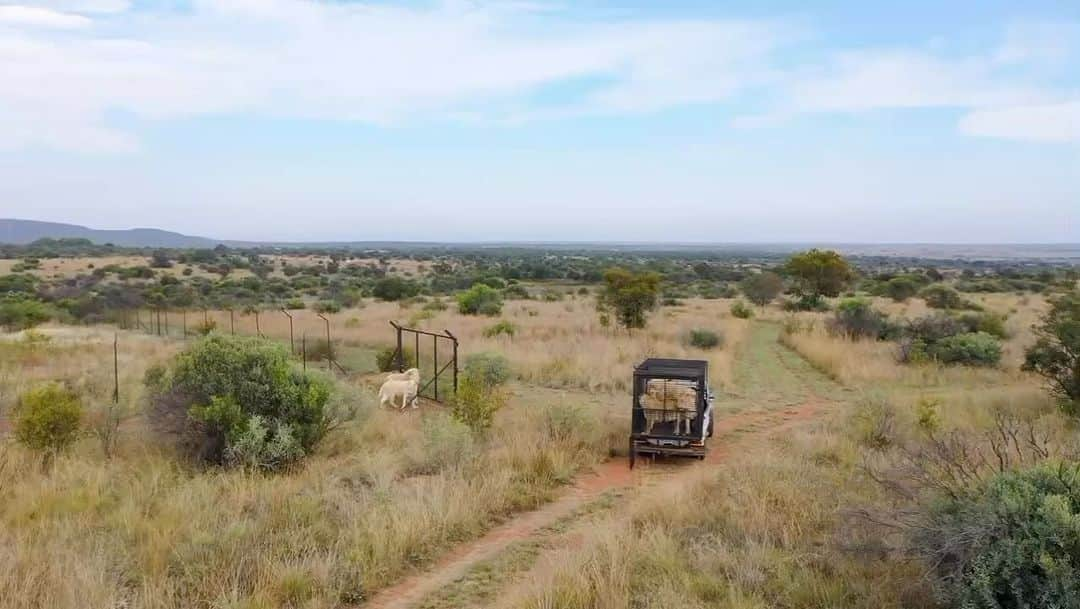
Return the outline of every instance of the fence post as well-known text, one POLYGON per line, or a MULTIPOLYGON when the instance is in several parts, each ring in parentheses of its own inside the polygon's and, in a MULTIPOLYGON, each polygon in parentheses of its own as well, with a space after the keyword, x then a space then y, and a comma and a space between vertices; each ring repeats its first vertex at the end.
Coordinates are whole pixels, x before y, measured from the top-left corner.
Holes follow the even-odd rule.
POLYGON ((285 308, 281 308, 281 312, 288 317, 289 321, 290 337, 290 353, 295 355, 294 335, 293 324, 293 317, 285 308))
POLYGON ((451 338, 453 346, 453 387, 455 396, 457 395, 458 387, 458 340, 448 329, 443 331, 451 338))
POLYGON ((165 330, 164 334, 167 338, 169 334, 169 329, 167 312, 167 308, 163 307, 162 309, 165 323, 165 330))
POLYGON ((256 332, 258 337, 262 338, 259 317, 259 313, 257 309, 254 313, 255 318, 256 332))
POLYGON ((435 401, 439 401, 438 384, 438 379, 440 371, 438 357, 438 336, 433 336, 433 363, 434 377, 433 381, 434 383, 434 393, 435 401))
POLYGON ((404 372, 404 366, 403 342, 402 333, 402 328, 394 322, 390 321, 391 325, 395 328, 396 332, 397 352, 396 361, 398 372, 404 372))
POLYGON ((302 357, 302 364, 304 372, 306 372, 306 332, 302 334, 302 347, 301 351, 302 357))
POLYGON ((118 404, 119 396, 118 369, 118 335, 114 333, 114 385, 113 400, 114 404, 118 404))
POLYGON ((328 318, 321 313, 318 313, 317 316, 324 320, 326 329, 327 351, 327 370, 331 372, 333 363, 333 353, 330 330, 330 323, 328 318))
POLYGON ((186 327, 186 309, 181 309, 182 319, 182 338, 186 340, 188 333, 186 327))
POLYGON ((229 311, 230 325, 230 329, 231 335, 235 335, 234 310, 230 308, 229 311))

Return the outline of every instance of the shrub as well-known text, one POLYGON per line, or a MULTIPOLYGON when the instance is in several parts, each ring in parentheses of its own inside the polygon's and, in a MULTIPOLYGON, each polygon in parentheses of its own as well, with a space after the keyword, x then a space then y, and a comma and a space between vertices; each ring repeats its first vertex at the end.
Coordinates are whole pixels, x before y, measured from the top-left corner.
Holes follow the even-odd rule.
POLYGON ((503 296, 507 299, 513 300, 516 299, 529 299, 531 296, 527 289, 520 284, 508 285, 502 292, 503 296))
MULTIPOLYGON (((395 356, 396 351, 396 347, 386 347, 379 350, 375 356, 377 369, 382 372, 386 372, 397 371, 397 364, 395 356)), ((406 368, 412 367, 416 361, 416 356, 414 351, 407 347, 403 347, 403 363, 406 368)))
POLYGON ((890 278, 884 285, 882 291, 886 296, 897 302, 903 302, 914 296, 918 291, 919 285, 914 279, 904 276, 890 278))
POLYGON ((13 332, 34 327, 51 319, 54 314, 53 310, 43 302, 30 298, 18 296, 10 296, 0 299, 0 325, 13 332))
POLYGON ((956 320, 969 332, 984 332, 992 335, 998 338, 1006 339, 1006 333, 1005 324, 1006 316, 997 314, 992 312, 985 312, 981 313, 965 313, 959 316, 956 320))
POLYGON ((55 382, 28 390, 20 396, 14 411, 14 437, 22 444, 32 449, 45 453, 47 459, 71 445, 78 438, 83 412, 83 408, 78 396, 55 382))
POLYGON ((1080 415, 1080 292, 1074 292, 1051 301, 1051 307, 1035 328, 1037 342, 1025 352, 1024 369, 1040 375, 1048 381, 1051 394, 1058 398, 1064 411, 1073 416, 1080 415))
POLYGON ((815 311, 820 312, 829 310, 829 306, 820 296, 810 295, 803 295, 794 300, 786 299, 781 302, 781 307, 784 312, 798 312, 815 311))
POLYGON ((938 284, 934 284, 924 289, 919 295, 925 300, 928 307, 932 308, 949 310, 952 309, 971 309, 976 310, 980 308, 979 306, 963 299, 957 291, 944 285, 938 284))
POLYGON ((927 346, 927 352, 931 357, 944 364, 961 364, 977 366, 994 366, 1001 360, 1002 350, 1000 342, 992 335, 982 332, 966 333, 946 337, 927 346))
POLYGON ((730 308, 730 311, 733 316, 739 319, 748 319, 753 317, 753 311, 741 300, 733 303, 730 308))
POLYGON ((429 413, 424 416, 421 422, 421 430, 423 438, 420 454, 412 456, 412 472, 418 474, 434 474, 441 470, 467 462, 475 453, 475 443, 470 427, 456 417, 440 413, 429 413))
POLYGON ((508 381, 511 375, 511 370, 508 359, 500 354, 488 352, 470 354, 465 358, 464 367, 464 376, 479 379, 483 384, 494 387, 501 385, 508 381))
POLYGON ((303 300, 298 298, 294 298, 289 300, 285 303, 284 308, 290 310, 296 310, 305 309, 306 305, 303 300))
POLYGON ((485 284, 477 284, 457 296, 458 306, 460 314, 495 316, 502 312, 502 297, 498 291, 485 284))
POLYGON ((893 444, 896 438, 896 421, 895 408, 891 402, 879 396, 866 396, 859 405, 854 416, 854 427, 861 443, 867 447, 876 450, 883 450, 893 444))
POLYGON ((380 300, 389 301, 396 301, 416 296, 420 290, 420 285, 413 281, 397 277, 384 277, 375 282, 372 291, 372 295, 380 300))
POLYGON ((964 332, 965 328, 958 320, 947 314, 939 313, 909 321, 904 333, 911 338, 921 340, 927 343, 934 343, 944 338, 964 332))
POLYGON ((773 301, 783 290, 783 279, 774 272, 765 271, 749 276, 741 282, 740 287, 745 296, 753 303, 762 307, 773 301))
POLYGON ((722 344, 722 338, 720 334, 714 331, 705 329, 692 329, 689 333, 686 340, 689 345, 701 349, 710 349, 718 347, 722 344))
POLYGON ((331 390, 329 383, 311 373, 303 373, 293 364, 286 349, 280 345, 254 338, 212 335, 197 342, 176 357, 169 371, 148 375, 147 384, 152 394, 151 423, 160 433, 177 436, 179 447, 193 457, 219 464, 249 464, 266 469, 279 469, 310 453, 332 423, 327 408, 331 390))
POLYGON ((925 507, 918 526, 909 529, 909 543, 915 554, 931 567, 947 606, 977 609, 1017 609, 1029 607, 1080 607, 1080 502, 1080 464, 1045 462, 1029 469, 999 473, 968 492, 940 497, 925 507))
POLYGON ((466 373, 460 381, 456 394, 451 401, 451 414, 453 418, 469 427, 473 432, 482 433, 491 427, 496 412, 506 405, 509 396, 500 388, 487 382, 483 375, 466 373))
POLYGON ((448 306, 445 301, 439 298, 435 298, 427 302, 422 306, 422 310, 435 312, 448 310, 448 306))
POLYGON ((324 314, 331 314, 340 312, 342 308, 340 303, 330 300, 323 300, 316 303, 313 308, 316 312, 324 314))
POLYGON ((512 339, 515 336, 517 329, 516 325, 507 320, 501 320, 501 321, 485 329, 483 332, 484 337, 491 338, 501 335, 506 335, 512 339))
POLYGON ((482 278, 475 281, 474 284, 483 284, 488 286, 494 289, 500 290, 506 287, 506 282, 498 277, 485 277, 487 278, 482 278))
POLYGON ((828 329, 831 333, 855 340, 866 338, 881 340, 888 338, 892 332, 892 327, 886 315, 872 308, 870 301, 859 298, 848 298, 839 303, 833 316, 828 322, 828 329))
POLYGON ((205 336, 214 331, 217 327, 216 321, 211 319, 207 319, 193 326, 191 332, 197 335, 205 336))

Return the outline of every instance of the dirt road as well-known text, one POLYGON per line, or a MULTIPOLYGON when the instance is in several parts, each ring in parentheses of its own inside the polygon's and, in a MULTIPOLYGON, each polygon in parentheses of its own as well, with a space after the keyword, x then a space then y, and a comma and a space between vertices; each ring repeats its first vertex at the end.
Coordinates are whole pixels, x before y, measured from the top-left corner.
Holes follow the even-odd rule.
POLYGON ((431 567, 379 592, 363 606, 367 609, 443 609, 484 606, 497 596, 500 590, 522 576, 551 549, 553 539, 563 533, 561 543, 568 543, 565 533, 596 510, 617 510, 622 496, 723 463, 733 450, 802 423, 827 409, 844 391, 777 342, 777 325, 758 322, 736 364, 736 392, 719 397, 709 455, 704 462, 659 462, 630 470, 624 458, 613 459, 582 476, 554 501, 536 510, 522 514, 488 532, 483 537, 458 547, 431 567))

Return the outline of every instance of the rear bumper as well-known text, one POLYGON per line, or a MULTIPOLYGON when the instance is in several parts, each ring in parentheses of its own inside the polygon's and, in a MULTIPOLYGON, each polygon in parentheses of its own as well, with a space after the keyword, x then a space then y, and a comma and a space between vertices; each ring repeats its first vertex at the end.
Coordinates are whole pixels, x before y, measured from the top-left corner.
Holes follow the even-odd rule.
POLYGON ((706 455, 708 451, 707 446, 701 442, 691 444, 684 446, 666 446, 648 443, 643 439, 635 438, 633 444, 633 450, 639 454, 646 454, 680 456, 699 457, 706 455))

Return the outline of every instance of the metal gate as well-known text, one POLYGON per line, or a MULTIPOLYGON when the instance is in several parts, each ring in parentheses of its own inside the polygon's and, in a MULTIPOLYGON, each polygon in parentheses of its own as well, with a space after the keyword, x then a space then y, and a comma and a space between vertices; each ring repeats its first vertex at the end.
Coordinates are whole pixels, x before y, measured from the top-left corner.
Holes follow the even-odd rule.
POLYGON ((431 337, 432 352, 431 357, 433 374, 419 388, 418 395, 436 401, 440 401, 440 377, 449 372, 452 391, 455 396, 458 386, 458 339, 446 329, 441 334, 419 329, 404 327, 393 321, 389 321, 396 333, 396 349, 393 357, 397 370, 401 372, 412 367, 423 370, 421 358, 421 336, 431 337), (439 348, 441 342, 445 353, 449 352, 450 359, 440 366, 439 357, 439 348), (413 358, 407 360, 405 352, 409 345, 413 347, 413 358))

